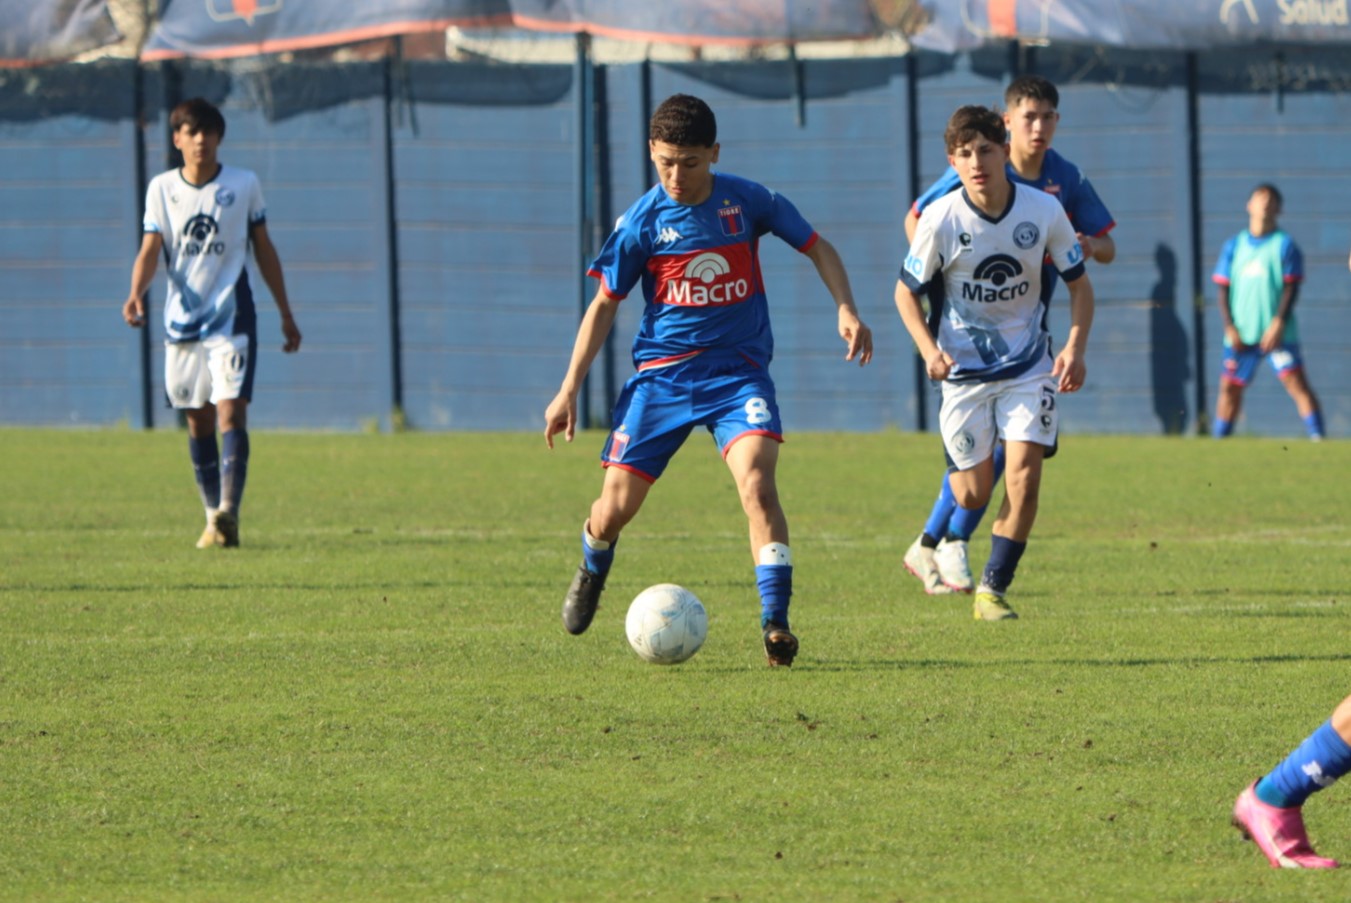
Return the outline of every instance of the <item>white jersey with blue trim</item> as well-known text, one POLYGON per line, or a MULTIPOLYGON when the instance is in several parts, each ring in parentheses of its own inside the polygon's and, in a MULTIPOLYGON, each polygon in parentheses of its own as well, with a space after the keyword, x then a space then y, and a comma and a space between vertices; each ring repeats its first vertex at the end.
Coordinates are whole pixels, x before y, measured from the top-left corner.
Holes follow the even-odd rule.
POLYGON ((969 200, 964 189, 934 200, 922 213, 900 277, 913 292, 928 294, 934 308, 941 306, 936 337, 938 346, 955 361, 948 379, 955 382, 1001 380, 1052 367, 1052 358, 1041 288, 1043 259, 1048 256, 1055 268, 1068 283, 1084 274, 1083 251, 1063 208, 1055 198, 1043 192, 1011 184, 1008 205, 1000 216, 991 218, 969 200))
POLYGON ((245 267, 251 226, 265 221, 265 210, 260 184, 253 171, 222 165, 213 179, 199 186, 188 182, 177 168, 154 177, 148 187, 143 228, 147 232, 156 232, 162 235, 169 282, 164 308, 165 332, 170 342, 198 341, 215 335, 228 335, 252 328, 254 310, 245 267))

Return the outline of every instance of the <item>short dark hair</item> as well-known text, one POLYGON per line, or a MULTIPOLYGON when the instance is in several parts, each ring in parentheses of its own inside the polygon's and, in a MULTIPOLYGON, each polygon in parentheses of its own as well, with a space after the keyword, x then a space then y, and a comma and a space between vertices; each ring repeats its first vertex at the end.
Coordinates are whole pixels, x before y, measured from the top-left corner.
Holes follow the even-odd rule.
POLYGON ((223 138, 225 133, 225 120, 219 109, 213 104, 201 97, 196 97, 181 102, 172 109, 169 120, 171 131, 176 132, 186 124, 192 132, 213 133, 223 138))
POLYGON ((1007 132, 1002 116, 993 110, 983 106, 967 105, 958 108, 950 118, 944 134, 946 150, 950 154, 958 147, 972 141, 979 135, 998 145, 1003 145, 1006 141, 1007 132))
POLYGON ((677 94, 669 97, 655 110, 650 120, 649 139, 654 142, 660 142, 680 147, 713 147, 717 138, 716 118, 710 107, 700 98, 684 94, 677 94))
POLYGON ((1023 75, 1014 79, 1005 90, 1004 97, 1005 109, 1010 110, 1023 100, 1027 99, 1049 101, 1053 108, 1058 108, 1059 100, 1058 88, 1049 80, 1039 75, 1023 75))
POLYGON ((1265 192, 1271 195, 1278 209, 1283 209, 1283 196, 1279 189, 1273 184, 1264 182, 1255 186, 1250 194, 1250 198, 1254 195, 1260 192, 1265 192))

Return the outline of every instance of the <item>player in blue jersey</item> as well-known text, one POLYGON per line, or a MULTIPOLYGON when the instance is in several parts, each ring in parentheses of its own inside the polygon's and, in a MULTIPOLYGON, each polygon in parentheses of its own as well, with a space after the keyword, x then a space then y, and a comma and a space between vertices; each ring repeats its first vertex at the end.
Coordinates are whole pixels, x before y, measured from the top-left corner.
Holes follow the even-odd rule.
MULTIPOLYGON (((1059 94, 1054 84, 1041 76, 1025 75, 1012 80, 1004 94, 1004 118, 1010 149, 1007 173, 1011 182, 1039 189, 1059 199, 1077 233, 1086 258, 1105 264, 1113 261, 1117 250, 1110 234, 1115 221, 1081 170, 1050 147, 1059 123, 1059 94)), ((975 585, 968 561, 968 542, 986 511, 982 508, 968 511, 957 506, 945 471, 939 493, 922 533, 907 551, 902 563, 921 581, 928 593, 971 592, 975 585)), ((915 201, 905 221, 906 238, 913 240, 920 214, 933 201, 962 187, 956 170, 951 167, 915 201)), ((1043 268, 1042 297, 1049 303, 1058 280, 1054 266, 1043 268)), ((999 480, 1005 463, 1002 447, 995 454, 995 481, 999 480)))
POLYGON ((605 473, 602 489, 582 530, 582 561, 567 593, 561 617, 568 632, 579 635, 590 626, 612 564, 617 540, 674 454, 694 428, 702 425, 712 435, 735 481, 749 523, 750 543, 761 602, 762 640, 770 666, 792 665, 799 645, 788 618, 793 573, 788 527, 775 484, 782 427, 769 367, 774 346, 759 253, 759 238, 771 233, 809 257, 836 305, 838 333, 847 345, 846 359, 865 364, 872 358, 872 333, 858 316, 846 271, 835 248, 817 233, 786 198, 753 181, 713 170, 719 154, 714 113, 700 98, 676 94, 659 105, 649 124, 649 150, 660 181, 623 214, 589 271, 601 283, 580 324, 564 381, 545 411, 545 438, 550 449, 558 432, 571 442, 577 425, 577 395, 586 374, 612 328, 620 303, 640 285, 645 306, 631 352, 637 371, 625 385, 613 412, 613 427, 600 454, 605 473))
POLYGON ((1311 795, 1329 787, 1351 770, 1351 696, 1347 696, 1334 710, 1331 716, 1271 771, 1240 793, 1234 805, 1232 823, 1247 837, 1255 842, 1273 867, 1315 869, 1339 867, 1336 860, 1318 856, 1309 841, 1302 816, 1302 806, 1311 795))
POLYGON ((156 176, 148 186, 142 244, 133 266, 130 293, 123 306, 124 321, 136 328, 146 323, 143 297, 153 279, 161 253, 166 260, 169 282, 164 306, 165 346, 165 388, 172 406, 184 412, 188 426, 189 450, 207 520, 196 547, 239 546, 239 515, 250 452, 247 417, 256 365, 256 315, 246 265, 249 248, 280 312, 285 352, 298 351, 302 338, 290 309, 280 259, 268 233, 261 189, 255 173, 218 163, 218 149, 225 132, 225 120, 215 105, 198 97, 178 104, 170 113, 173 144, 183 155, 183 166, 156 176), (216 440, 217 423, 222 435, 219 449, 216 440))
POLYGON ((1043 457, 1057 444, 1059 394, 1081 389, 1086 373, 1084 354, 1093 314, 1093 290, 1085 271, 1083 250, 1061 205, 1045 192, 1009 181, 1006 170, 1009 149, 1001 116, 981 106, 964 106, 952 115, 944 137, 949 161, 961 178, 962 190, 939 197, 922 213, 896 288, 896 306, 933 379, 942 381, 941 434, 952 469, 948 476, 957 505, 970 511, 986 506, 994 489, 994 454, 1002 441, 1006 456, 1005 497, 993 526, 992 550, 975 593, 973 612, 978 620, 1000 620, 1017 617, 1004 599, 1036 518, 1043 457), (1071 324, 1064 347, 1055 354, 1046 324, 1047 303, 1042 284, 1043 264, 1049 258, 1070 292, 1071 324), (919 294, 928 296, 935 335, 921 305, 919 294))
POLYGON ((1322 440, 1324 428, 1320 405, 1308 381, 1300 353, 1299 332, 1294 307, 1304 275, 1302 252, 1292 238, 1277 225, 1283 198, 1275 185, 1263 184, 1256 187, 1247 201, 1248 228, 1224 243, 1211 279, 1218 285, 1218 304, 1224 331, 1223 367, 1212 434, 1217 438, 1229 437, 1241 409, 1243 394, 1265 356, 1293 400, 1310 439, 1322 440))

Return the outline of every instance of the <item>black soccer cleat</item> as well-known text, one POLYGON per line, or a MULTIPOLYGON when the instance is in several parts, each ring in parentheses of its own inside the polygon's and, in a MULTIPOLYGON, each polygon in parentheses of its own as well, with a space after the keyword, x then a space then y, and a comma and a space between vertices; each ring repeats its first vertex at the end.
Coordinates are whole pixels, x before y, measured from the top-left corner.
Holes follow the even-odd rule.
POLYGON ((799 642, 793 633, 786 627, 771 622, 765 625, 763 636, 764 647, 769 667, 791 667, 799 649, 799 642))
POLYGON ((600 596, 604 588, 605 578, 586 569, 584 565, 579 565, 566 596, 562 611, 562 618, 565 629, 571 634, 579 635, 588 629, 599 606, 600 596))

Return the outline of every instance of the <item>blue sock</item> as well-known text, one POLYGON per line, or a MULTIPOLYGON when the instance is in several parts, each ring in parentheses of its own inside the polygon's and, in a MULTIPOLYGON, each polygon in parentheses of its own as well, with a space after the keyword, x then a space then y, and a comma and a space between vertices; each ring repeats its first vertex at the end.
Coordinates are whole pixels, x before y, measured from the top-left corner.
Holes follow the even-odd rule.
POLYGON ((204 506, 207 511, 214 511, 220 506, 221 492, 221 478, 220 461, 216 438, 214 434, 210 436, 197 438, 189 437, 189 449, 194 471, 195 477, 204 506))
POLYGON ((757 565, 755 569, 758 588, 761 598, 761 624, 762 628, 772 622, 785 628, 789 628, 788 611, 792 588, 793 567, 789 565, 757 565))
POLYGON ((1232 421, 1221 419, 1217 417, 1214 422, 1212 430, 1212 434, 1214 438, 1221 438, 1228 437, 1232 433, 1234 425, 1232 421))
POLYGON ((945 536, 948 530, 948 523, 957 507, 956 502, 951 490, 947 472, 945 472, 939 494, 935 502, 924 528, 924 533, 935 540, 940 540, 945 536))
POLYGON ((1002 594, 1013 581, 1018 563, 1027 546, 1027 542, 1017 542, 1005 537, 993 535, 991 553, 982 576, 981 585, 1002 594))
MULTIPOLYGON (((976 509, 968 509, 957 506, 953 512, 948 524, 946 533, 947 537, 969 542, 987 509, 988 505, 976 509)), ((1004 471, 1006 458, 1004 445, 1000 442, 996 446, 993 456, 994 485, 998 483, 1004 471)))
POLYGON ((1329 719, 1312 734, 1280 764, 1258 782, 1255 793, 1264 803, 1281 808, 1299 807, 1312 794, 1330 786, 1341 776, 1351 770, 1351 748, 1334 729, 1329 719))
POLYGON ((1316 410, 1302 418, 1308 434, 1312 438, 1323 438, 1325 434, 1323 421, 1321 410, 1316 410))
POLYGON ((237 513, 240 508, 246 479, 249 456, 249 440, 247 431, 243 429, 236 429, 221 434, 221 460, 222 507, 237 513))
POLYGON ((590 535, 586 525, 584 525, 582 538, 583 561, 585 569, 602 578, 606 577, 613 563, 617 541, 607 542, 596 539, 590 535))

